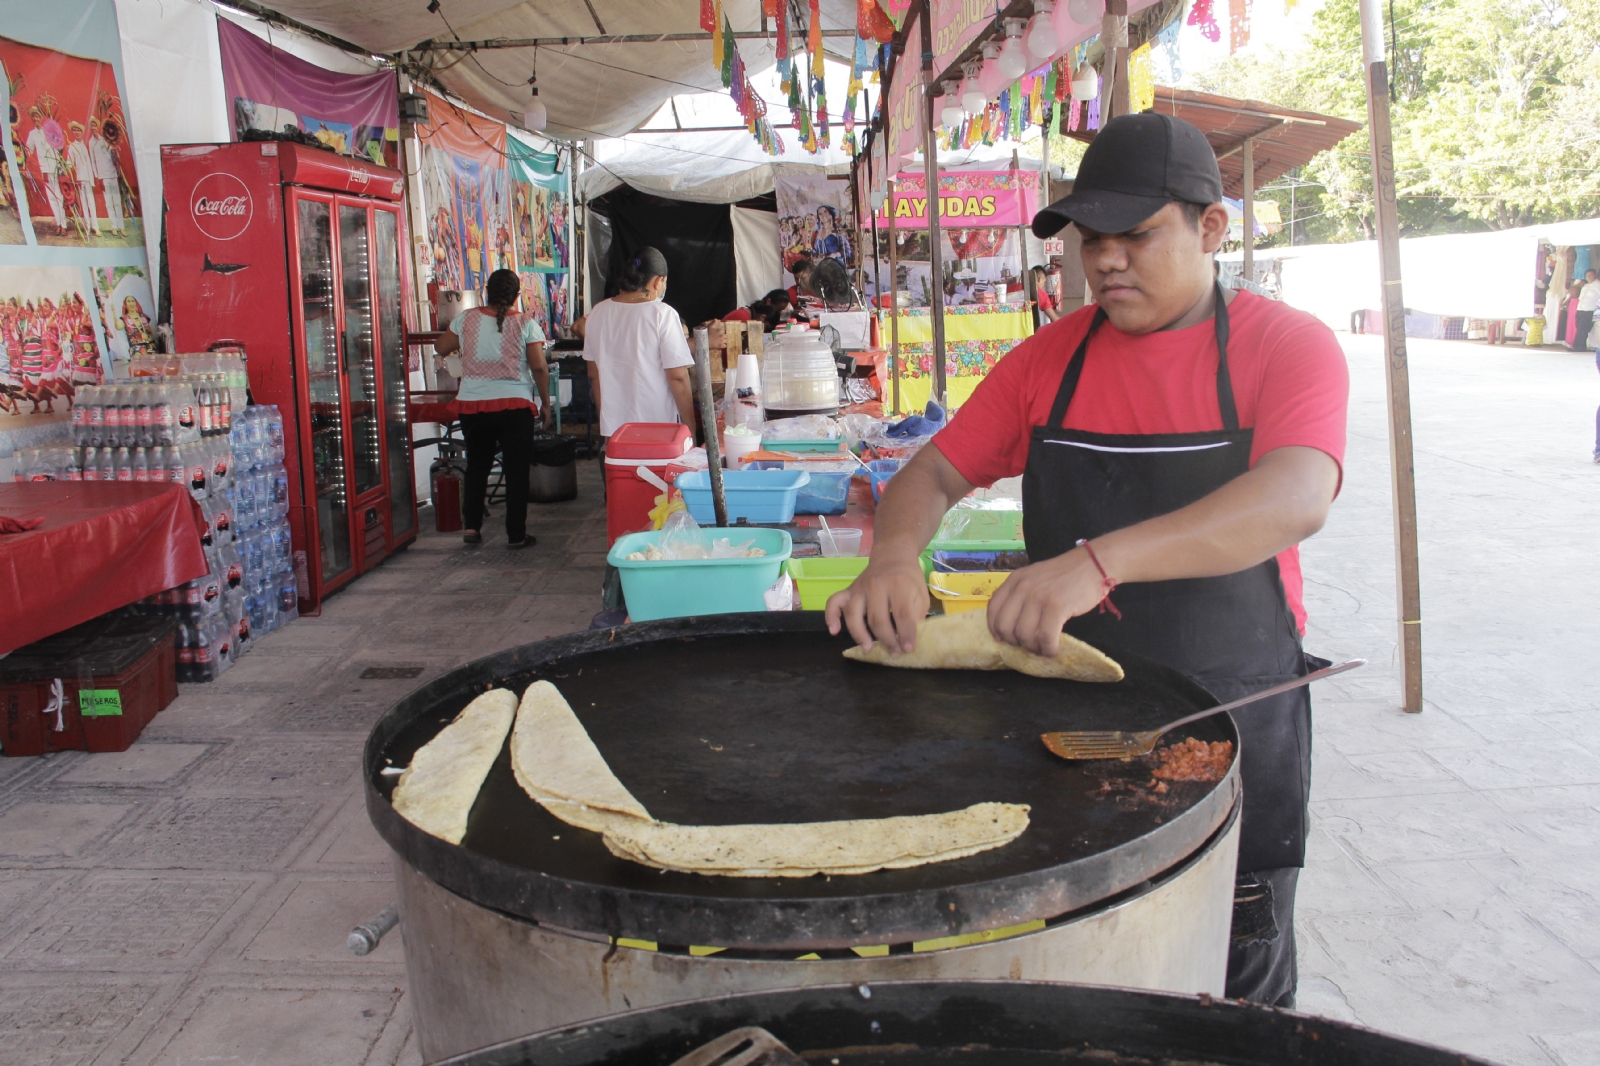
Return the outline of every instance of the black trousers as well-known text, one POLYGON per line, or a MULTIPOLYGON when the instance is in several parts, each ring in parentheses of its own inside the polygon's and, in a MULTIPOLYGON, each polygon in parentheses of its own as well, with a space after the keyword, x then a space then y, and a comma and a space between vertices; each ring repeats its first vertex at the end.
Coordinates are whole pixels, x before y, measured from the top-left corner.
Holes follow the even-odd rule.
POLYGON ((1586 350, 1588 336, 1594 323, 1595 311, 1580 310, 1576 311, 1576 319, 1574 336, 1567 338, 1567 343, 1570 350, 1586 350))
POLYGON ((1227 997, 1283 1008, 1294 1008, 1297 985, 1297 963, 1294 930, 1294 902, 1299 868, 1287 867, 1237 874, 1225 992, 1227 997))
POLYGON ((466 529, 481 531, 488 478, 497 452, 501 455, 507 498, 505 523, 508 543, 525 539, 532 444, 537 422, 534 412, 528 407, 500 411, 462 414, 460 419, 467 450, 467 470, 464 488, 463 519, 466 529))

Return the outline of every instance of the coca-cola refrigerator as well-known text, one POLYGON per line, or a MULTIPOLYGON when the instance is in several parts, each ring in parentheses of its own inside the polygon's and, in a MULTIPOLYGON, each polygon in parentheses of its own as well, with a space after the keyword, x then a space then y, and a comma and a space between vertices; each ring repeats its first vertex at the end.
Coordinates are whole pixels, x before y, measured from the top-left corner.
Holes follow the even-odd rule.
POLYGON ((349 157, 288 142, 264 142, 162 146, 164 217, 175 342, 180 352, 243 351, 253 402, 277 405, 284 416, 292 534, 302 613, 315 612, 324 596, 364 572, 416 536, 417 519, 407 402, 405 331, 411 302, 400 172, 349 157))

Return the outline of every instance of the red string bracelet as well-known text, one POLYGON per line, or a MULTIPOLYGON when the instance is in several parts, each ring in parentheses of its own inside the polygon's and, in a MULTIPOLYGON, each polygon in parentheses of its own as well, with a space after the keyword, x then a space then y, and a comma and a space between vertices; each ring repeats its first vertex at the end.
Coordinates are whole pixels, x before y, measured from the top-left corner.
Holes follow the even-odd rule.
POLYGON ((1123 615, 1110 598, 1111 593, 1117 586, 1117 582, 1109 575, 1099 559, 1088 539, 1079 539, 1075 545, 1083 548, 1102 577, 1103 595, 1098 607, 1100 613, 1110 613, 1120 621, 1123 615))

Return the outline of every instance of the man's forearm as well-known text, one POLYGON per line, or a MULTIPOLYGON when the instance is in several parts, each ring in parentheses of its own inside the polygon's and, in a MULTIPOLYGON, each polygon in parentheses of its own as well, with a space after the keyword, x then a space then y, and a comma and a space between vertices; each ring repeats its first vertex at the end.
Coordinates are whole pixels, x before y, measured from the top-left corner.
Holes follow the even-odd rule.
POLYGON ((933 539, 946 512, 973 489, 935 446, 928 445, 891 479, 885 487, 874 518, 873 562, 913 560, 933 539))
POLYGON ((1262 458, 1255 468, 1189 506, 1094 539, 1095 552, 1117 582, 1140 582, 1226 575, 1247 569, 1306 539, 1320 529, 1338 484, 1338 467, 1330 457, 1314 448, 1296 447, 1275 450, 1262 458))

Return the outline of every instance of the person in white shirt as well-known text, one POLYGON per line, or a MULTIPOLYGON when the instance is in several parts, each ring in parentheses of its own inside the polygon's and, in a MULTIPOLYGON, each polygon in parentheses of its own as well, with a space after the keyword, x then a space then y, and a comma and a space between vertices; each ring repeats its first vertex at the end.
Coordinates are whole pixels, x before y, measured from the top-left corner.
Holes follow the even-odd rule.
POLYGON ((1570 351, 1586 350, 1589 335, 1594 321, 1596 311, 1600 306, 1600 283, 1595 269, 1590 269, 1585 272, 1584 282, 1579 292, 1574 335, 1568 339, 1570 351))
POLYGON ((119 173, 114 152, 103 134, 100 119, 91 119, 89 123, 88 147, 92 163, 92 174, 101 186, 108 217, 110 231, 117 236, 125 235, 125 225, 123 215, 119 173))
POLYGON ((85 127, 74 120, 68 125, 69 137, 65 158, 71 174, 71 180, 77 185, 79 210, 91 233, 98 235, 100 231, 98 214, 94 196, 95 175, 89 146, 84 139, 85 127))
POLYGON ((667 264, 660 251, 646 245, 627 262, 619 280, 620 294, 594 306, 584 322, 584 351, 594 401, 599 410, 601 436, 609 438, 622 425, 635 422, 696 425, 689 368, 694 363, 677 310, 662 302, 667 282, 667 264))
POLYGON ((44 130, 44 118, 38 107, 32 107, 29 113, 34 126, 26 138, 25 147, 33 156, 44 182, 46 198, 52 211, 58 237, 66 234, 66 220, 63 197, 58 173, 61 163, 61 153, 50 141, 44 130))

